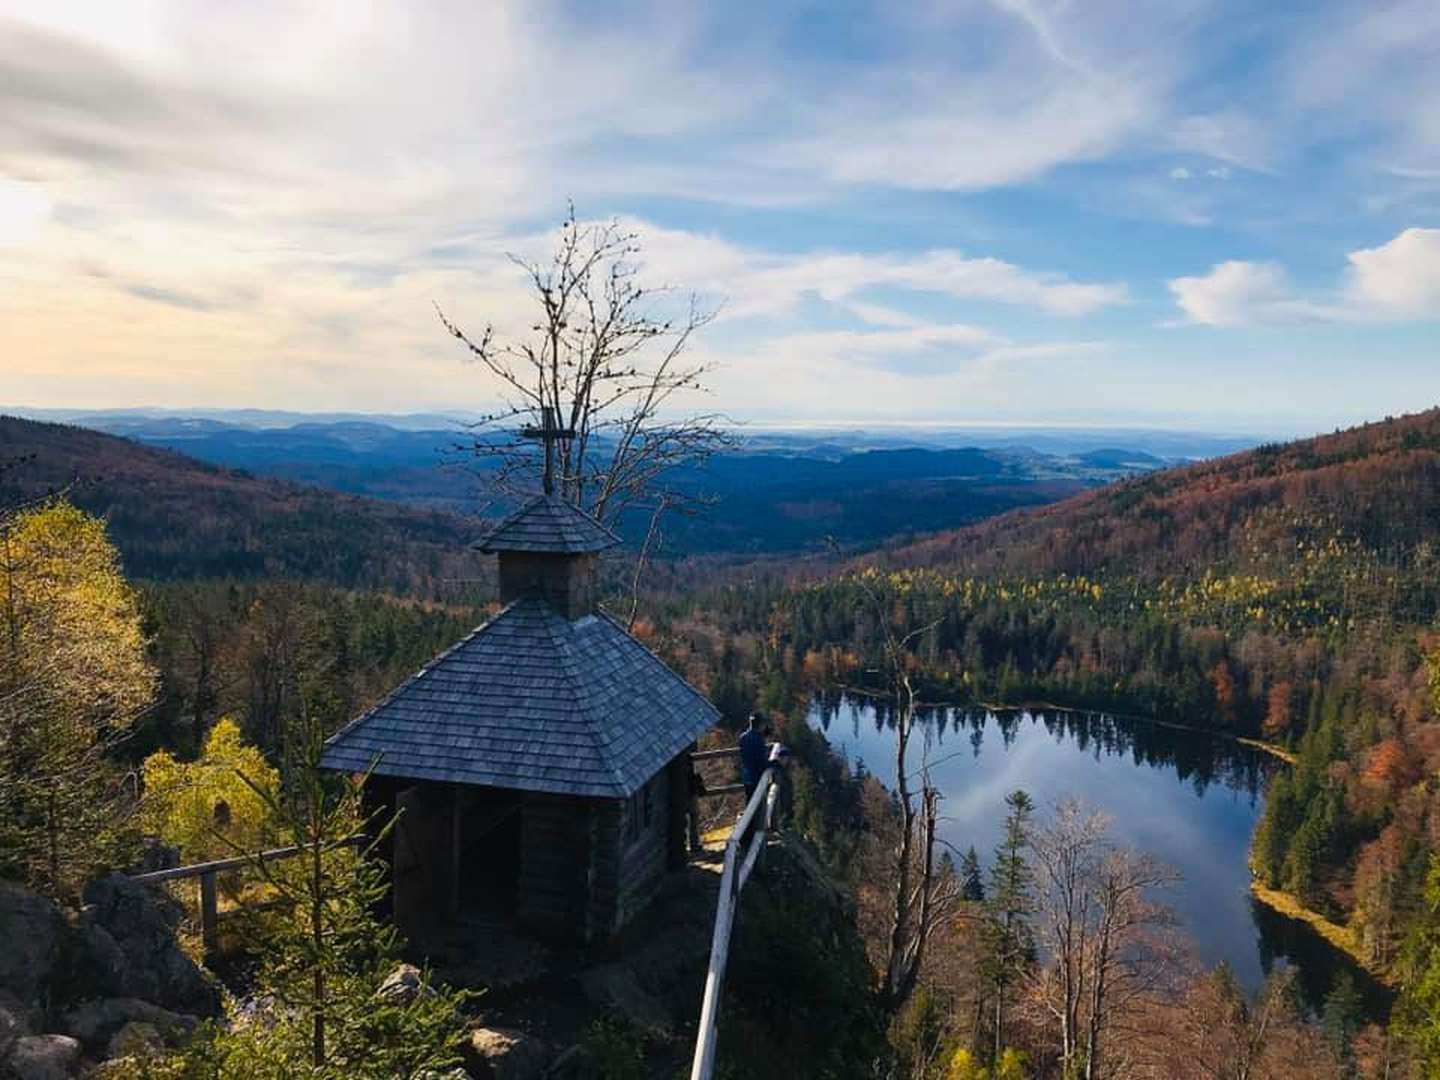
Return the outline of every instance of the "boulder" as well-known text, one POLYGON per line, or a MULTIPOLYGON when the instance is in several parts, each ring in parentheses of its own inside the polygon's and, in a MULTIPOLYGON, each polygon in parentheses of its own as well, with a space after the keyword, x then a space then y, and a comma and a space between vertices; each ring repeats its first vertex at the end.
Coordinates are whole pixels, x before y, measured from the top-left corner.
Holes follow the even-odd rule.
POLYGON ((461 1050, 465 1068, 475 1080, 537 1080, 544 1076, 552 1058, 550 1047, 540 1039, 512 1029, 477 1027, 470 1031, 461 1050))
POLYGON ((165 1043, 164 1036, 155 1025, 142 1021, 129 1021, 110 1038, 105 1051, 105 1057, 110 1059, 123 1058, 145 1058, 162 1049, 165 1043))
POLYGON ((130 998, 112 998, 85 1002, 67 1011, 63 1017, 63 1029, 93 1054, 99 1054, 109 1046, 120 1031, 133 1024, 142 1024, 152 1028, 167 1042, 178 1043, 188 1037, 199 1023, 195 1017, 176 1013, 142 1000, 130 998))
POLYGON ((435 994, 434 989, 428 985, 421 970, 413 964, 401 963, 386 977, 375 993, 376 998, 395 1005, 409 1005, 423 994, 435 994))
POLYGON ((92 988, 104 994, 120 997, 140 998, 176 1010, 207 1016, 218 1015, 221 1003, 218 987, 180 948, 175 937, 183 914, 178 904, 159 891, 115 873, 91 883, 85 890, 80 922, 81 968, 93 979, 92 988))
POLYGON ((23 1002, 11 992, 0 990, 0 1062, 3 1062, 17 1040, 22 1037, 34 1034, 40 1023, 39 1011, 23 1002))
POLYGON ((37 1003, 44 993, 59 959, 66 923, 58 906, 50 900, 32 891, 16 885, 0 882, 0 941, 6 944, 0 951, 0 990, 8 990, 25 1003, 37 1003))
POLYGON ((6 1065, 11 1076, 18 1080, 68 1080, 78 1072, 81 1053, 80 1044, 73 1039, 62 1035, 48 1034, 21 1037, 12 1049, 6 1065))

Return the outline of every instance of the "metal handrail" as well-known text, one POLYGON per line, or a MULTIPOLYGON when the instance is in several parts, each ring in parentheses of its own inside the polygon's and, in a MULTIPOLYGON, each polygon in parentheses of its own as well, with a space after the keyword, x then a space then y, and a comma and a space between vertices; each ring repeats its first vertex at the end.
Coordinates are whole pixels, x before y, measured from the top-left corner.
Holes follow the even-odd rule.
POLYGON ((691 1080, 710 1080, 713 1076, 719 1008, 738 898, 758 859, 773 821, 776 789, 773 768, 767 768, 726 843, 710 957, 691 1073, 691 1080), (763 827, 755 831, 746 847, 746 836, 763 805, 765 809, 763 827))

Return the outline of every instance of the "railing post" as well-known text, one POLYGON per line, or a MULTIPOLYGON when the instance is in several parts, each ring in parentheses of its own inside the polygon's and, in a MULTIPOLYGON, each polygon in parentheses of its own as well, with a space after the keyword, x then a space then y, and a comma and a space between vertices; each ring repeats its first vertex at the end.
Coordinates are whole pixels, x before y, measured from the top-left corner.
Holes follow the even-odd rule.
POLYGON ((218 912, 216 871, 210 870, 199 875, 200 911, 202 942, 205 950, 208 954, 216 949, 218 940, 218 912))

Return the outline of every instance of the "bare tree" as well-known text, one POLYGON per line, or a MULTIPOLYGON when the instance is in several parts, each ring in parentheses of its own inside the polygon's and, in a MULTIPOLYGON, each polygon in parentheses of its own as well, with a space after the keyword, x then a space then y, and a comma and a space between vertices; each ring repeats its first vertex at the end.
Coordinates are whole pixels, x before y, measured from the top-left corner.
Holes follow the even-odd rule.
POLYGON ((1172 911, 1154 898, 1155 893, 1178 882, 1178 874, 1150 856, 1114 845, 1108 836, 1109 818, 1067 799, 1058 806, 1051 820, 1033 834, 1031 846, 1041 893, 1040 922, 1048 962, 1040 971, 1036 997, 1058 1025, 1063 1075, 1095 1080, 1102 1075, 1102 1056, 1105 1040, 1119 1018, 1127 1014, 1144 996, 1160 989, 1162 979, 1171 972, 1173 956, 1163 932, 1174 923, 1172 911))
POLYGON ((571 205, 552 258, 544 263, 509 256, 523 269, 540 305, 528 340, 503 340, 492 325, 473 338, 436 307, 445 328, 502 387, 503 405, 473 425, 468 449, 487 463, 486 479, 503 493, 532 493, 544 483, 609 525, 630 507, 652 514, 643 558, 659 537, 658 521, 663 513, 693 511, 699 503, 695 492, 667 482, 678 467, 698 465, 735 442, 718 413, 678 413, 682 395, 703 389, 710 365, 685 358, 693 336, 715 316, 692 293, 673 317, 661 312, 675 303, 673 289, 644 289, 637 280, 638 236, 617 222, 580 223, 571 205), (538 460, 532 438, 547 431, 545 460, 538 460))
POLYGON ((917 719, 918 692, 911 673, 914 643, 938 624, 933 623, 899 634, 894 628, 888 612, 872 585, 862 577, 858 580, 884 636, 884 672, 896 713, 896 804, 900 814, 898 838, 893 858, 893 896, 880 993, 883 1004, 893 1013, 907 1004, 917 985, 934 927, 958 908, 961 898, 960 884, 954 873, 942 873, 936 858, 939 790, 930 780, 928 759, 924 759, 916 773, 921 783, 918 794, 912 791, 908 749, 917 719))

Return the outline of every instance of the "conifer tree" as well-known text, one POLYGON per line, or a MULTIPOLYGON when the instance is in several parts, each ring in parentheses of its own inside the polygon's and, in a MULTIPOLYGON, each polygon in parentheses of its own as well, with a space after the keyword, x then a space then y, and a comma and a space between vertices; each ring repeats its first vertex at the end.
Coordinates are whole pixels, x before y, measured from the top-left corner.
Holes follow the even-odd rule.
POLYGON ((991 1015, 993 1022, 993 1060, 999 1061, 1005 1049, 1005 1016, 1010 997, 1034 959, 1034 943, 1030 920, 1034 907, 1034 877, 1027 858, 1033 801, 1023 789, 1006 796, 1007 813, 1002 840, 996 849, 992 868, 984 942, 983 974, 992 994, 991 1015))
POLYGON ((440 1073, 459 1062, 455 1036, 466 995, 434 988, 427 980, 412 992, 391 995, 381 988, 400 956, 401 942, 395 927, 376 918, 374 908, 386 890, 385 871, 372 849, 394 822, 367 818, 360 803, 364 778, 337 777, 318 768, 324 740, 324 727, 308 710, 288 734, 283 788, 278 794, 238 773, 256 795, 267 803, 281 841, 302 849, 295 859, 267 862, 254 857, 251 868, 277 894, 274 909, 256 914, 247 930, 261 963, 255 981, 262 998, 273 1003, 263 1021, 238 1024, 197 1046, 192 1074, 222 1080, 238 1077, 272 1080, 290 1077, 378 1079, 440 1073))
POLYGON ((985 890, 981 866, 977 852, 972 844, 968 849, 962 859, 960 871, 962 900, 975 903, 983 902, 985 898, 985 890))

